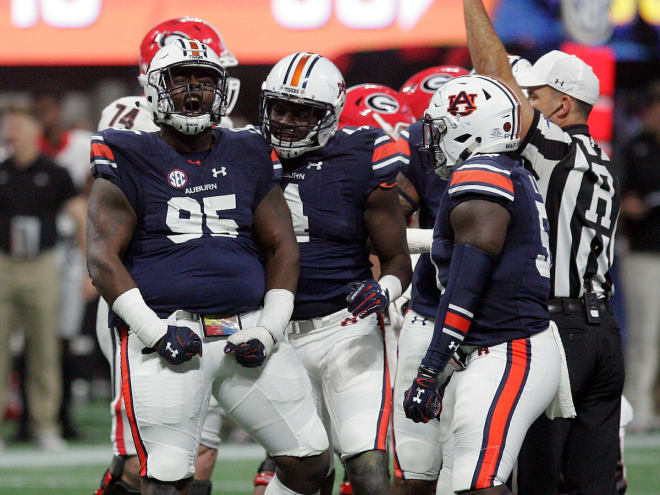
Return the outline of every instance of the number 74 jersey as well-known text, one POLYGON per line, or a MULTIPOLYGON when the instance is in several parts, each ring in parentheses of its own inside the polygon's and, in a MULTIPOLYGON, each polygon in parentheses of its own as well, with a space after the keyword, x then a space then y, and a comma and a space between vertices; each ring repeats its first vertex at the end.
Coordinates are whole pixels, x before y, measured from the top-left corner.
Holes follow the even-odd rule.
POLYGON ((549 226, 543 201, 535 180, 531 173, 522 166, 522 162, 504 154, 486 154, 475 156, 465 162, 452 173, 447 190, 441 198, 435 225, 431 256, 437 270, 439 283, 446 288, 453 245, 453 235, 449 222, 452 210, 462 202, 470 200, 485 200, 495 202, 507 209, 511 215, 505 242, 464 342, 465 345, 492 346, 504 342, 527 337, 547 329, 549 324, 547 302, 550 287, 549 280, 550 271, 549 226))
POLYGON ((91 166, 94 177, 108 180, 121 189, 136 213, 137 224, 133 239, 123 256, 123 261, 148 305, 162 318, 177 309, 206 314, 232 314, 254 310, 261 304, 265 289, 265 276, 259 249, 253 233, 254 210, 279 179, 282 168, 260 135, 252 130, 230 130, 217 128, 212 131, 214 135, 214 147, 208 153, 184 155, 178 153, 161 139, 156 133, 110 130, 101 131, 91 138, 91 166))

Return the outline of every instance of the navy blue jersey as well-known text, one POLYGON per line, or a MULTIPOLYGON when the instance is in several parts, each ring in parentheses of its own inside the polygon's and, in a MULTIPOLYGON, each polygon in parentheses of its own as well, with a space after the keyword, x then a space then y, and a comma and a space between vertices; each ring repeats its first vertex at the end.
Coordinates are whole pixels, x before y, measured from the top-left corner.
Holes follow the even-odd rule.
MULTIPOLYGON (((422 122, 418 121, 402 132, 400 137, 409 143, 410 153, 410 161, 408 167, 404 167, 400 170, 414 186, 420 196, 418 215, 420 229, 432 229, 434 225, 440 200, 447 187, 447 181, 442 179, 432 171, 425 170, 418 149, 422 142, 422 122)), ((411 296, 410 307, 416 312, 428 318, 435 318, 440 296, 440 290, 437 285, 436 270, 428 253, 422 253, 414 269, 411 287, 411 296)))
POLYGON ((122 259, 149 307, 162 318, 177 309, 206 314, 232 314, 256 309, 261 304, 265 290, 265 272, 252 228, 254 210, 281 176, 281 166, 258 133, 248 130, 231 130, 215 128, 213 150, 206 154, 195 154, 198 160, 181 155, 162 140, 157 133, 105 130, 92 137, 92 170, 94 177, 107 179, 120 188, 136 212, 137 222, 135 234, 122 259))
POLYGON ((300 275, 292 319, 304 319, 325 315, 346 307, 347 284, 353 281, 371 278, 367 232, 363 217, 364 205, 371 192, 378 187, 394 187, 399 166, 408 162, 408 155, 380 129, 365 127, 347 127, 338 131, 325 147, 284 163, 282 187, 292 214, 294 227, 300 250, 300 275))
POLYGON ((484 292, 464 343, 468 345, 489 346, 516 339, 524 338, 547 329, 549 324, 549 315, 546 303, 549 296, 549 227, 542 198, 534 178, 530 172, 523 168, 522 162, 507 155, 478 155, 465 162, 452 173, 446 195, 442 196, 434 229, 434 238, 432 248, 432 259, 438 267, 439 282, 446 286, 449 265, 453 248, 453 235, 450 224, 450 214, 454 207, 466 200, 487 200, 497 202, 508 210, 511 216, 504 246, 484 292))

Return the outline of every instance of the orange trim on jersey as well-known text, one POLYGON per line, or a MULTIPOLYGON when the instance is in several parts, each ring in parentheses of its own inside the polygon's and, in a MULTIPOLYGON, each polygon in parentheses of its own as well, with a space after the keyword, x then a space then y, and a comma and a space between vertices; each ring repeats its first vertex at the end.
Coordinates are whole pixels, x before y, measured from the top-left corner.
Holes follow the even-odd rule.
POLYGON ((453 176, 450 185, 451 186, 466 182, 477 182, 486 183, 506 190, 513 194, 514 191, 511 179, 495 172, 479 170, 457 170, 453 176))
POLYGON ((372 163, 376 163, 384 159, 397 154, 401 152, 397 142, 390 141, 385 144, 375 149, 372 155, 372 163))
POLYGON ((390 189, 396 186, 397 184, 396 182, 392 183, 383 182, 379 184, 379 187, 385 189, 390 189))
POLYGON ((383 339, 384 363, 384 373, 383 388, 384 396, 381 406, 381 410, 377 425, 377 436, 375 446, 375 450, 387 450, 387 435, 390 422, 392 407, 392 392, 385 340, 385 326, 382 314, 378 313, 378 321, 383 339))
POLYGON ((408 141, 406 139, 399 137, 396 142, 400 152, 406 155, 406 156, 410 156, 411 152, 410 149, 410 145, 408 141))
POLYGON ((147 454, 140 438, 131 398, 131 388, 129 376, 130 373, 128 359, 128 326, 119 326, 121 346, 121 387, 126 413, 131 429, 132 436, 140 463, 140 476, 146 476, 147 472, 147 454))
POLYGON ((471 320, 452 312, 449 311, 446 313, 445 324, 457 329, 464 333, 467 333, 471 324, 471 320))
POLYGON ((310 57, 310 55, 306 55, 300 58, 293 75, 292 77, 291 86, 297 86, 299 82, 302 72, 307 61, 310 57))
POLYGON ((484 456, 480 466, 475 489, 490 487, 491 481, 495 476, 501 452, 504 447, 508 421, 512 414, 514 406, 524 383, 529 359, 526 339, 518 339, 511 342, 511 362, 509 374, 498 398, 490 421, 487 445, 483 448, 484 456))
POLYGON ((104 157, 113 160, 115 159, 114 154, 109 146, 103 143, 93 142, 90 148, 91 155, 92 161, 94 157, 104 157))
POLYGON ((271 150, 271 152, 270 156, 273 163, 280 163, 280 160, 275 150, 271 150))

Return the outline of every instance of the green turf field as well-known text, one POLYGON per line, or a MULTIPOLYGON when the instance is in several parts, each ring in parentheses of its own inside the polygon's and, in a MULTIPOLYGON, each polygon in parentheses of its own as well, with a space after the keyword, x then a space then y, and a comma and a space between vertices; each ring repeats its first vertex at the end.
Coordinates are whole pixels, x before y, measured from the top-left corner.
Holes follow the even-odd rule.
MULTIPOLYGON (((24 444, 8 444, 6 449, 0 454, 0 495, 91 495, 97 487, 102 473, 107 465, 105 459, 110 460, 111 452, 107 439, 109 430, 105 402, 99 401, 76 409, 78 424, 87 437, 82 441, 73 443, 64 454, 43 454, 24 444)), ((213 493, 219 495, 242 495, 251 493, 251 484, 262 450, 253 444, 241 445, 232 444, 225 447, 223 456, 222 447, 213 478, 214 488, 213 493)), ((660 495, 660 435, 639 437, 628 435, 625 455, 628 471, 629 495, 660 495)), ((12 424, 4 428, 3 435, 7 438, 12 432, 12 424)))

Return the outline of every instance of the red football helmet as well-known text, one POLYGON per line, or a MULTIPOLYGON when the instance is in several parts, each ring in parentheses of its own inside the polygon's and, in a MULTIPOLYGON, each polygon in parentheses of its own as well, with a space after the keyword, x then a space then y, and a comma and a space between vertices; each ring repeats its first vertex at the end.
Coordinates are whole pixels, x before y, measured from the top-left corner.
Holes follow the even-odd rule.
MULTIPOLYGON (((153 57, 159 49, 177 39, 181 38, 198 40, 211 47, 220 59, 222 66, 226 68, 237 66, 238 62, 234 55, 229 51, 221 35, 212 25, 201 19, 193 17, 181 17, 162 22, 151 29, 145 36, 140 44, 139 65, 140 74, 138 78, 142 86, 146 86, 146 72, 153 57)), ((237 100, 240 84, 238 79, 230 77, 228 81, 227 102, 227 114, 231 111, 237 100)))
POLYGON ((410 108, 416 119, 421 119, 429 105, 431 98, 437 89, 450 79, 459 76, 468 75, 469 71, 462 67, 446 65, 444 66, 434 66, 419 72, 410 77, 402 86, 399 92, 401 98, 410 108))
POLYGON ((366 83, 354 86, 348 89, 346 95, 346 102, 339 120, 339 127, 369 125, 375 127, 381 127, 387 134, 396 139, 401 131, 415 121, 415 117, 410 109, 401 99, 399 94, 393 89, 383 85, 366 83))

